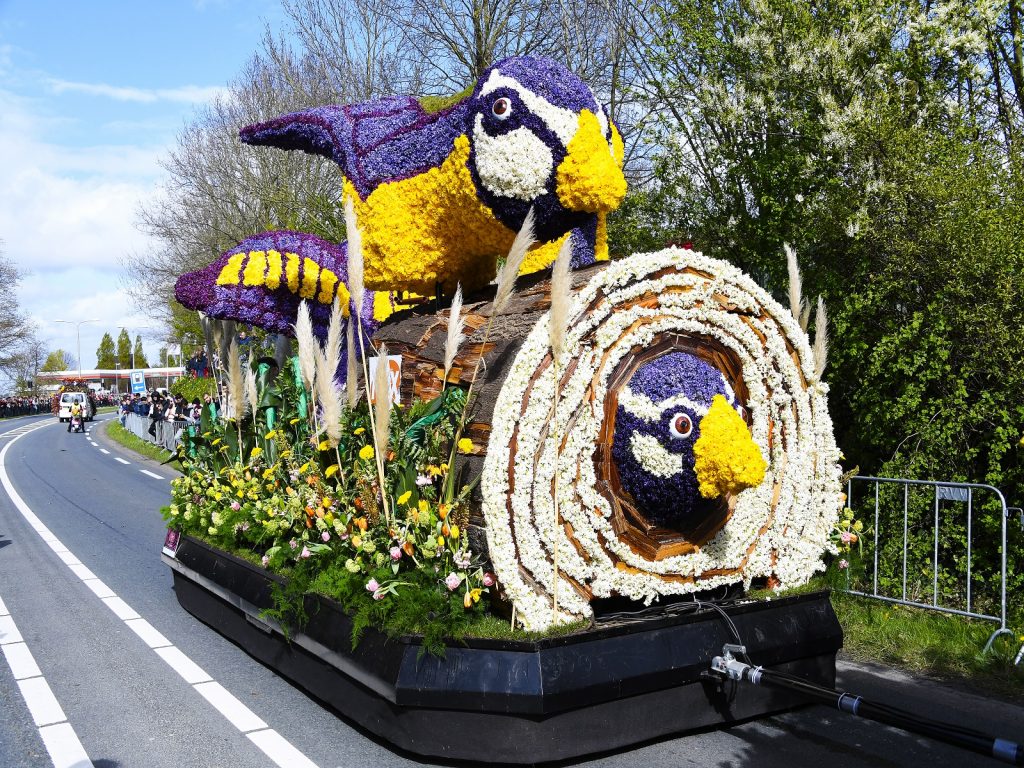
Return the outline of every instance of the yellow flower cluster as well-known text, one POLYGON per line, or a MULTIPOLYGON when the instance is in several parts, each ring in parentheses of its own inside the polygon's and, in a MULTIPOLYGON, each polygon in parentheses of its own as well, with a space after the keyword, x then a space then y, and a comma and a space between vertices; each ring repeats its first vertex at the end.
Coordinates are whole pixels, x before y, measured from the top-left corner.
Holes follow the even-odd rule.
POLYGON ((347 317, 350 298, 348 289, 333 271, 321 268, 312 260, 290 252, 282 254, 275 250, 263 251, 239 252, 232 255, 222 269, 216 281, 218 285, 234 286, 241 284, 247 287, 266 286, 270 291, 280 287, 283 279, 289 290, 306 299, 314 299, 320 303, 331 305, 336 295, 347 317), (300 281, 300 264, 302 268, 302 276, 300 281))
POLYGON ((469 139, 464 134, 455 140, 452 152, 441 165, 413 177, 380 185, 362 201, 351 182, 345 181, 344 195, 352 199, 362 228, 366 287, 379 291, 402 290, 432 297, 438 283, 445 283, 447 291, 454 291, 453 275, 458 275, 466 292, 486 286, 495 274, 496 257, 510 248, 514 234, 497 220, 488 208, 479 201, 467 164, 470 151, 469 139))
POLYGON ((694 445, 694 467, 699 483, 699 492, 706 498, 713 498, 759 485, 763 481, 767 466, 756 443, 752 439, 746 424, 736 411, 722 395, 716 395, 708 412, 700 422, 701 435, 694 445))

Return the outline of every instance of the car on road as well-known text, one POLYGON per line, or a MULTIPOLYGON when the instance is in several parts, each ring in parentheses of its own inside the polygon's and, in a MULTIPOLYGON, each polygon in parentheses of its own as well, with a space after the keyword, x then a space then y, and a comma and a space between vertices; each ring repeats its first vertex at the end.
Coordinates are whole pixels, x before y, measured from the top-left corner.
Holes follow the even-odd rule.
POLYGON ((93 399, 83 392, 65 392, 60 395, 58 411, 58 417, 60 422, 65 422, 69 420, 71 416, 71 407, 74 402, 78 402, 83 408, 83 414, 85 421, 92 421, 96 412, 96 408, 93 399))

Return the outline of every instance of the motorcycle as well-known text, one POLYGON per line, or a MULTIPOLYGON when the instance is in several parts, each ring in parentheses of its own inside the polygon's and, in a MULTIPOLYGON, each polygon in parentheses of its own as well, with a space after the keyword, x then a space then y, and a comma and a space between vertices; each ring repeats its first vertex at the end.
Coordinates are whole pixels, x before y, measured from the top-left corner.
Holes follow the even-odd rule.
POLYGON ((72 415, 71 418, 71 431, 76 432, 84 432, 84 422, 81 415, 72 415))

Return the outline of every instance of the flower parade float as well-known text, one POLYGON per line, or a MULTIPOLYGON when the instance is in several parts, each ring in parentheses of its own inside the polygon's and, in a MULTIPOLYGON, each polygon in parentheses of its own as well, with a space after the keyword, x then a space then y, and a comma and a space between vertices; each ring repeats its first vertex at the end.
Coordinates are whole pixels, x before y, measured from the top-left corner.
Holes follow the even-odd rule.
POLYGON ((555 62, 519 57, 486 70, 470 95, 434 110, 410 97, 308 110, 242 129, 242 141, 322 154, 342 166, 349 238, 339 246, 300 232, 259 233, 177 284, 178 301, 203 313, 210 356, 220 347, 223 413, 204 412, 202 427, 181 446, 184 476, 175 482, 164 553, 182 606, 362 727, 413 754, 502 763, 534 763, 567 758, 791 707, 801 699, 779 689, 737 692, 706 673, 723 644, 743 642, 757 663, 831 686, 842 634, 825 594, 751 597, 803 584, 822 566, 842 504, 839 458, 827 409, 823 345, 812 347, 798 317, 730 264, 677 247, 608 261, 604 221, 625 194, 619 133, 587 85, 555 62), (236 322, 295 337, 297 354, 279 342, 279 355, 240 363, 233 337, 236 322))

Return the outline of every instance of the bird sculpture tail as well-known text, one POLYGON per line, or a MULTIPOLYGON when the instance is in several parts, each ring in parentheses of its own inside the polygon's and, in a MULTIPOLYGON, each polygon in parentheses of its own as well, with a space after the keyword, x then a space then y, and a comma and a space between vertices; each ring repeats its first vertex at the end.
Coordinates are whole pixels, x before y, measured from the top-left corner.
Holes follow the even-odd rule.
MULTIPOLYGON (((184 274, 177 280, 174 297, 184 306, 219 319, 233 320, 273 332, 292 336, 299 302, 308 300, 314 332, 321 339, 326 337, 332 305, 336 297, 341 303, 346 316, 356 311, 347 287, 348 271, 346 244, 336 245, 309 234, 283 230, 262 233, 244 240, 205 268, 184 274)), ((386 298, 367 291, 358 309, 364 333, 370 336, 379 324, 374 312, 375 304, 386 298)))

